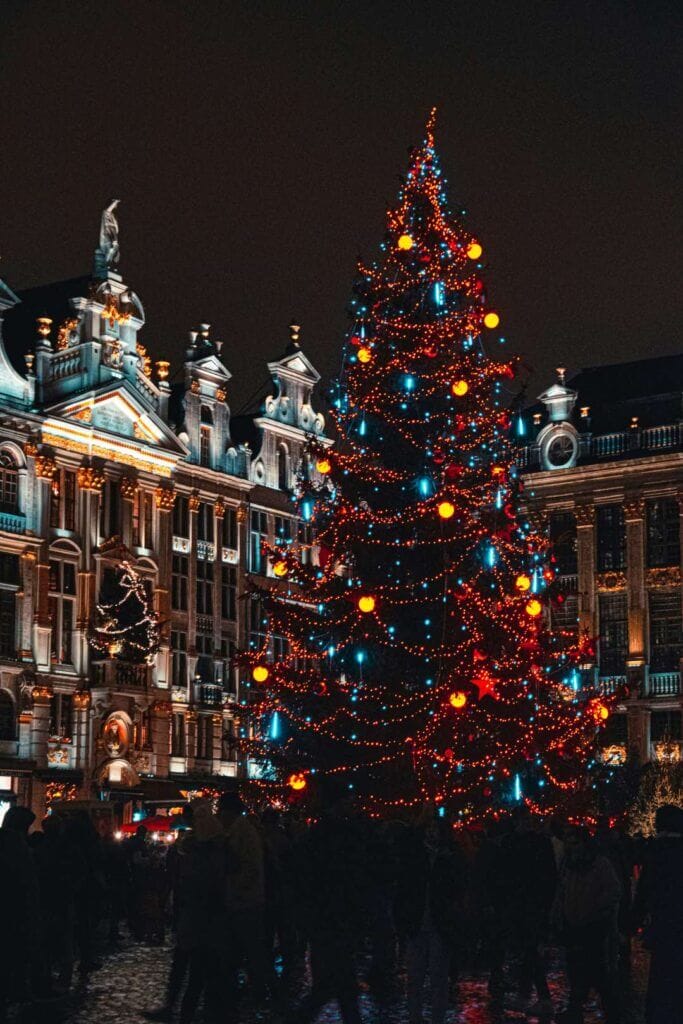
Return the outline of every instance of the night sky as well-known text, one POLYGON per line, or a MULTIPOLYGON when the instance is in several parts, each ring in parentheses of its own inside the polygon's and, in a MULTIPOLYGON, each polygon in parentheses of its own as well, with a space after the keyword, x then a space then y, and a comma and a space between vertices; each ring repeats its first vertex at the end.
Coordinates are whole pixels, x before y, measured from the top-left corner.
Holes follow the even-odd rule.
POLYGON ((267 377, 265 361, 284 350, 292 317, 303 325, 302 346, 326 378, 338 366, 356 257, 374 255, 383 231, 385 206, 394 200, 409 146, 420 141, 428 109, 439 106, 437 141, 453 207, 464 205, 489 258, 488 289, 512 348, 522 353, 542 386, 554 365, 579 366, 675 352, 681 348, 680 199, 681 22, 673 2, 459 2, 229 2, 0 2, 0 197, 0 274, 14 290, 89 271, 102 209, 112 197, 120 198, 121 273, 146 306, 145 340, 154 358, 180 358, 190 329, 205 320, 224 343, 223 358, 234 376, 228 400, 236 414, 267 377))

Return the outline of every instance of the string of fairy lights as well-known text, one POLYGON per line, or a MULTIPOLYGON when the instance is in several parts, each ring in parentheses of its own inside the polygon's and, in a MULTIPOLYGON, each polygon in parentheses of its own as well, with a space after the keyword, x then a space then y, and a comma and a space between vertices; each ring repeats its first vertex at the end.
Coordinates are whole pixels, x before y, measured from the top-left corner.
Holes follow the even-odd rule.
POLYGON ((337 776, 373 815, 431 800, 465 818, 480 817, 522 798, 535 807, 552 809, 567 789, 579 785, 597 729, 609 715, 609 703, 588 688, 579 667, 592 659, 591 639, 550 628, 547 611, 562 599, 549 546, 524 515, 510 434, 511 386, 519 361, 489 357, 482 336, 496 338, 501 316, 490 306, 482 278, 484 253, 481 243, 449 209, 435 148, 433 113, 422 145, 414 151, 397 205, 387 213, 387 232, 376 263, 360 266, 341 372, 330 393, 340 443, 330 452, 310 443, 318 475, 300 480, 296 497, 303 517, 315 526, 317 564, 304 563, 290 542, 266 550, 281 588, 261 591, 265 614, 263 639, 241 655, 250 676, 253 731, 244 743, 249 759, 266 767, 251 781, 259 796, 275 801, 303 792, 314 777, 337 776))
POLYGON ((138 661, 153 664, 159 645, 159 620, 153 609, 142 577, 128 561, 123 560, 117 568, 115 576, 116 594, 110 601, 100 599, 96 605, 96 623, 90 634, 89 641, 95 650, 109 657, 120 657, 124 660, 138 661))

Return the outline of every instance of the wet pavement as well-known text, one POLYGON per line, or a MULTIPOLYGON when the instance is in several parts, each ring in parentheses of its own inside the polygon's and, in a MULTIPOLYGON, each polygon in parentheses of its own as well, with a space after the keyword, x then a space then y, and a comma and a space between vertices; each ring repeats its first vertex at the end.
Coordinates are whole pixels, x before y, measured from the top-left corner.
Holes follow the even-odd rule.
MULTIPOLYGON (((102 968, 90 975, 86 982, 60 1005, 44 1006, 40 1014, 35 1006, 29 1016, 23 1015, 22 1021, 40 1022, 46 1020, 63 1024, 144 1024, 143 1010, 158 1006, 162 998, 170 957, 170 945, 153 946, 137 943, 124 943, 121 947, 105 954, 102 968)), ((521 1024, 528 1018, 524 1014, 493 1005, 487 992, 484 974, 465 973, 454 990, 454 999, 447 1021, 452 1024, 521 1024)), ((636 948, 631 979, 624 982, 624 1024, 643 1024, 642 1002, 647 970, 646 957, 636 948)), ((361 1005, 364 1024, 407 1024, 405 1004, 402 999, 380 1008, 363 985, 361 1005)), ((562 973, 557 963, 553 963, 549 979, 554 1003, 558 1011, 563 1007, 566 994, 562 973)), ((253 1024, 257 1021, 277 1024, 283 1017, 273 1009, 259 1015, 245 1010, 241 1018, 243 1024, 253 1024)), ((318 1018, 320 1024, 338 1024, 340 1018, 335 1005, 330 1005, 318 1018)), ((585 1024, 598 1024, 603 1018, 595 1003, 586 1008, 585 1024)), ((429 1020, 428 1007, 424 1019, 429 1020)), ((405 981, 399 977, 399 987, 405 981)))

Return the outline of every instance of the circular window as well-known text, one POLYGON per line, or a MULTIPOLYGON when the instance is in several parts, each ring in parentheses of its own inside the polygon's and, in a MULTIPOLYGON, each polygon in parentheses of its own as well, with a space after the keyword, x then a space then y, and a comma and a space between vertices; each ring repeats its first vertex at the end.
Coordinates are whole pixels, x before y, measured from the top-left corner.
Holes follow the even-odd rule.
POLYGON ((575 436, 567 432, 562 432, 553 435, 548 441, 545 450, 545 460, 549 468, 554 469, 565 468, 571 465, 575 459, 578 451, 578 444, 575 436))

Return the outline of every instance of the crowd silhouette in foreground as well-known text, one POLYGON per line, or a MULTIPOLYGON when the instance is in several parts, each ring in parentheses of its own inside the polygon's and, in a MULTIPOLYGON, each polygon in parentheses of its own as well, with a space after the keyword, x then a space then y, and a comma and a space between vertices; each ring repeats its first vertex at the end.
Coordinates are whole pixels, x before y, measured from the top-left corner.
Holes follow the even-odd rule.
POLYGON ((0 1022, 22 1008, 61 998, 99 966, 103 932, 109 949, 124 941, 162 943, 173 933, 173 953, 167 978, 159 978, 158 1003, 144 1011, 148 1020, 228 1024, 235 1021, 313 1022, 326 1004, 336 1001, 343 1024, 360 1024, 359 977, 380 1007, 407 1004, 408 1021, 443 1024, 450 1006, 458 1006, 457 978, 485 970, 492 1006, 516 1009, 532 1018, 580 1024, 590 993, 598 993, 606 1024, 622 1024, 622 997, 628 989, 632 937, 637 931, 650 955, 646 1024, 683 1023, 683 811, 672 805, 658 808, 655 837, 644 842, 600 822, 596 831, 533 819, 524 805, 482 830, 456 829, 426 807, 409 822, 368 820, 341 794, 331 797, 314 822, 305 822, 300 812, 248 814, 238 794, 224 794, 217 803, 197 800, 183 811, 186 828, 168 848, 153 842, 142 824, 130 840, 101 839, 86 811, 50 815, 33 832, 34 816, 26 807, 10 808, 0 829, 0 863, 5 887, 0 952, 0 1022), (568 1005, 554 1007, 546 975, 548 946, 564 950, 568 1005))

